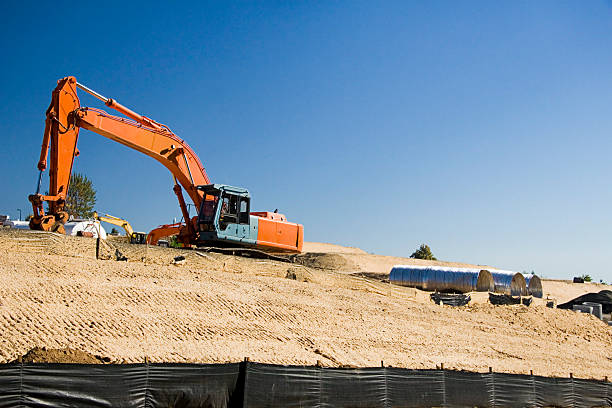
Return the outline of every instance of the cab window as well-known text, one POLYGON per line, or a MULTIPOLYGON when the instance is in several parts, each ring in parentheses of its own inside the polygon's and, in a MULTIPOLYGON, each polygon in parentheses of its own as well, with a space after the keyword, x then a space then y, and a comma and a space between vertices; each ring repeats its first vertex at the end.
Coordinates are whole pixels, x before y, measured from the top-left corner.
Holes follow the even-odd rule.
POLYGON ((240 202, 239 223, 241 224, 249 224, 249 199, 244 197, 240 197, 240 202))
POLYGON ((238 197, 234 195, 223 195, 222 206, 220 216, 221 227, 224 229, 227 227, 227 224, 234 224, 238 223, 238 197))

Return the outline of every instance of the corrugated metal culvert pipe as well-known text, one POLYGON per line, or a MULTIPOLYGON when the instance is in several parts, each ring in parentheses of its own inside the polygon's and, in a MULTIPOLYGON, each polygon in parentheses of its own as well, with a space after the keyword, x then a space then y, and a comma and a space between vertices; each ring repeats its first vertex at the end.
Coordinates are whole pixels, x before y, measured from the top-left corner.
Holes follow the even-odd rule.
POLYGON ((403 265, 397 265, 392 268, 389 276, 390 282, 398 285, 407 286, 429 291, 452 292, 452 291, 465 293, 475 291, 493 291, 495 286, 493 276, 489 271, 472 268, 457 268, 433 266, 403 265))
POLYGON ((526 275, 525 278, 527 286, 528 293, 535 297, 542 298, 543 296, 543 292, 541 280, 538 276, 534 275, 526 275))
POLYGON ((524 276, 517 272, 494 269, 483 270, 475 268, 458 268, 435 266, 405 265, 397 265, 392 268, 389 276, 390 282, 399 285, 413 287, 427 291, 450 292, 458 292, 465 293, 475 291, 486 291, 505 294, 513 296, 521 296, 532 295, 539 298, 543 297, 543 293, 541 279, 535 275, 524 276))
POLYGON ((524 277, 521 273, 509 271, 493 269, 489 269, 493 277, 495 284, 495 292, 515 296, 524 296, 528 294, 526 282, 524 277))

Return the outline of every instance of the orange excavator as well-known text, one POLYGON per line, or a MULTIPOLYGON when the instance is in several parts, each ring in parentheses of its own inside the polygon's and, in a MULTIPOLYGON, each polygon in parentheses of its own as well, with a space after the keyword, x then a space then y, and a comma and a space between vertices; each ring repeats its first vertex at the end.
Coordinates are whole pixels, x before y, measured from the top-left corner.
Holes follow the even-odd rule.
POLYGON ((69 217, 65 205, 74 159, 80 154, 77 145, 80 128, 89 130, 145 154, 161 163, 171 172, 174 180, 173 190, 177 197, 184 221, 178 225, 161 226, 149 234, 149 242, 178 233, 178 241, 186 245, 226 247, 248 247, 273 252, 278 251, 301 252, 303 240, 303 225, 289 222, 284 216, 275 212, 250 212, 250 195, 246 189, 220 184, 212 184, 199 158, 186 142, 174 134, 167 126, 139 114, 111 99, 103 96, 76 81, 75 77, 66 77, 59 80, 52 94, 51 104, 46 112, 45 128, 38 167, 39 174, 36 194, 29 196, 34 214, 30 221, 30 228, 37 230, 64 232, 64 225, 69 217), (103 110, 81 106, 77 93, 77 87, 100 100, 108 107, 114 109, 127 117, 112 116, 103 110), (40 194, 42 174, 49 167, 49 193, 45 195, 40 194), (183 194, 183 188, 199 212, 191 218, 183 194), (43 202, 48 202, 48 212, 43 209, 43 202))

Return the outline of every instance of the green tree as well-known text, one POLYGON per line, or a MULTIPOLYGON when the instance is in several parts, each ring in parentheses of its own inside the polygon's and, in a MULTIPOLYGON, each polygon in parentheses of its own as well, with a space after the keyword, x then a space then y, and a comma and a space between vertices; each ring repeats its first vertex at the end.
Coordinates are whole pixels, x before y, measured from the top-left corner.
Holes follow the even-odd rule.
POLYGON ((65 209, 66 212, 76 218, 89 218, 93 216, 93 211, 96 201, 96 192, 92 185, 92 182, 85 175, 78 173, 74 173, 71 177, 70 183, 66 200, 65 209))
POLYGON ((437 260, 437 259, 433 254, 429 246, 425 244, 423 244, 409 257, 412 258, 418 259, 433 260, 437 260))
POLYGON ((112 235, 118 235, 118 230, 114 227, 113 227, 110 233, 112 235))
POLYGON ((168 238, 168 241, 169 247, 174 248, 182 248, 182 244, 178 241, 178 237, 177 235, 173 235, 168 238))
POLYGON ((590 275, 586 274, 585 274, 581 276, 585 283, 586 282, 590 282, 592 281, 592 277, 590 275))

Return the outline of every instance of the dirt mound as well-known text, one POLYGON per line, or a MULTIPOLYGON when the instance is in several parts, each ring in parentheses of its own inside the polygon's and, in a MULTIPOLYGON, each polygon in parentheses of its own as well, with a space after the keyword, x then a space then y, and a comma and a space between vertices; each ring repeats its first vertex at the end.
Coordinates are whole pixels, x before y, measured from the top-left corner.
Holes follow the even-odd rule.
POLYGON ((355 270, 355 265, 344 256, 336 253, 303 253, 294 257, 295 261, 300 264, 307 267, 322 269, 326 269, 338 271, 350 271, 355 270))
POLYGON ((352 247, 348 247, 334 244, 327 243, 309 242, 304 242, 302 247, 303 252, 330 253, 360 254, 367 254, 367 252, 359 248, 352 247))
POLYGON ((582 295, 593 292, 598 292, 602 290, 610 289, 610 285, 588 282, 590 283, 573 283, 569 280, 558 280, 546 279, 542 281, 544 296, 544 298, 548 297, 556 299, 560 305, 561 304, 569 301, 582 295))
POLYGON ((312 282, 313 278, 312 273, 311 273, 307 270, 294 267, 291 267, 287 269, 286 279, 290 279, 295 280, 301 282, 312 282))
POLYGON ((90 364, 101 364, 110 362, 110 358, 97 356, 78 350, 68 348, 60 349, 49 349, 42 347, 35 347, 22 356, 19 360, 25 363, 67 363, 90 364))
POLYGON ((68 236, 53 232, 27 230, 13 229, 2 227, 0 230, 0 252, 4 252, 8 251, 18 253, 57 255, 67 256, 81 258, 95 258, 96 239, 85 237, 68 236))

